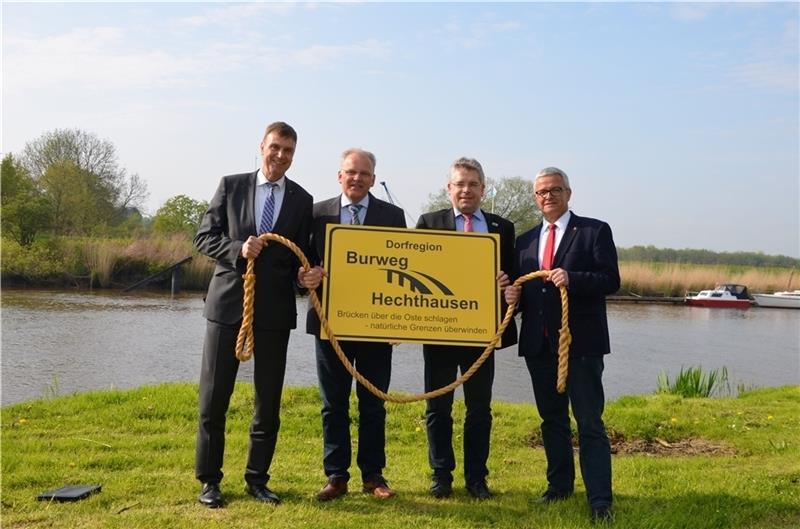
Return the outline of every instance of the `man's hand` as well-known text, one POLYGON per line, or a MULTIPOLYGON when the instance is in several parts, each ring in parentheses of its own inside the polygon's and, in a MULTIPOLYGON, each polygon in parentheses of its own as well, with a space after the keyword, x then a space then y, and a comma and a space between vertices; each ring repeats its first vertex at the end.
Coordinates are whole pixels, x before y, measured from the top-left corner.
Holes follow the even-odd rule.
POLYGON ((519 300, 521 292, 521 286, 517 286, 509 285, 504 290, 504 296, 505 300, 508 305, 513 305, 519 300))
POLYGON ((305 288, 313 290, 319 286, 323 277, 327 277, 326 271, 321 266, 315 266, 307 271, 302 267, 298 268, 297 281, 298 283, 305 288))
POLYGON ((267 243, 263 240, 257 237, 253 236, 249 236, 243 245, 241 249, 241 256, 247 259, 255 258, 259 255, 267 243))
POLYGON ((496 279, 500 288, 503 289, 511 284, 510 280, 506 273, 501 270, 498 274, 496 279))
POLYGON ((552 282, 557 287, 569 287, 569 278, 568 273, 565 269, 557 268, 550 271, 550 275, 548 276, 548 280, 552 282))

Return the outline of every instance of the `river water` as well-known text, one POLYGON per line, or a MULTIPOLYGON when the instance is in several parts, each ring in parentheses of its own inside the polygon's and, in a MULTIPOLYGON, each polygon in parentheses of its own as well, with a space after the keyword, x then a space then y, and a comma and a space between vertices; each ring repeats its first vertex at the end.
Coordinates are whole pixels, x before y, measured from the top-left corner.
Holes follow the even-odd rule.
MULTIPOLYGON (((140 293, 21 290, 3 289, 1 301, 2 313, 1 385, 2 405, 54 395, 65 395, 94 389, 127 388, 164 381, 198 381, 205 321, 202 317, 202 293, 187 293, 172 299, 163 293, 140 293)), ((605 386, 609 400, 623 395, 653 393, 659 371, 663 370, 672 376, 683 366, 700 365, 706 369, 726 367, 731 381, 749 386, 771 386, 800 383, 800 311, 787 309, 714 309, 668 305, 609 304, 612 354, 606 357, 605 386)), ((497 352, 494 399, 516 402, 532 401, 531 382, 523 361, 514 346, 497 352)), ((287 385, 303 386, 316 385, 313 338, 296 329, 291 335, 286 380, 287 385)), ((404 344, 395 348, 391 390, 422 392, 421 346, 404 344)), ((241 364, 239 379, 252 381, 252 362, 241 364)), ((299 300, 298 329, 305 328, 305 300, 299 300)))

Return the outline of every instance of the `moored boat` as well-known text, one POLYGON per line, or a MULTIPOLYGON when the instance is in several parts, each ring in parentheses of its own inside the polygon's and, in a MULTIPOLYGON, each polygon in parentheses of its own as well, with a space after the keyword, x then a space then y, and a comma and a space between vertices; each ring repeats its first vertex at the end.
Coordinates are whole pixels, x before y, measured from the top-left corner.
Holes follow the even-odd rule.
POLYGON ((703 290, 696 294, 692 295, 687 294, 685 298, 685 303, 692 306, 724 308, 740 308, 744 309, 749 308, 752 303, 746 286, 733 284, 722 284, 717 286, 712 290, 703 290))
POLYGON ((791 308, 800 309, 800 290, 795 290, 793 291, 786 291, 776 292, 773 294, 752 294, 756 304, 761 307, 784 308, 791 308))

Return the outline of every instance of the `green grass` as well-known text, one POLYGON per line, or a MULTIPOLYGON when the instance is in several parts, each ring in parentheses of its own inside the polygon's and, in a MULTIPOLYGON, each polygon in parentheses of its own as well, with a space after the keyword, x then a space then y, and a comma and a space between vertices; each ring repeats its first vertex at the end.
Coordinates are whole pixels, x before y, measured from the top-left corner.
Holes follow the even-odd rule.
MULTIPOLYGON (((251 386, 238 384, 229 415, 223 490, 229 502, 225 509, 207 510, 195 502, 199 486, 193 476, 197 389, 193 384, 170 384, 125 391, 105 391, 24 403, 2 409, 2 527, 149 528, 183 527, 192 528, 338 527, 347 528, 590 528, 582 483, 578 480, 574 498, 548 507, 533 503, 546 486, 543 450, 529 446, 537 434, 539 420, 533 405, 495 403, 489 484, 498 496, 487 502, 473 501, 459 484, 451 500, 435 500, 427 495, 429 476, 422 404, 389 405, 387 443, 388 467, 384 473, 399 496, 384 503, 360 493, 357 478, 348 497, 321 505, 313 496, 324 483, 318 394, 315 388, 285 390, 281 431, 270 484, 285 500, 278 508, 257 504, 244 494, 242 477, 252 405, 251 386), (37 493, 69 483, 103 484, 103 491, 81 502, 60 504, 34 501, 37 493)), ((687 399, 672 395, 625 397, 607 405, 606 422, 616 438, 658 440, 668 443, 699 437, 729 448, 726 455, 614 455, 615 522, 617 528, 798 528, 800 520, 800 386, 753 390, 735 398, 687 399)), ((463 423, 463 401, 456 401, 455 421, 463 423)), ((460 459, 461 427, 457 425, 455 443, 460 459)))

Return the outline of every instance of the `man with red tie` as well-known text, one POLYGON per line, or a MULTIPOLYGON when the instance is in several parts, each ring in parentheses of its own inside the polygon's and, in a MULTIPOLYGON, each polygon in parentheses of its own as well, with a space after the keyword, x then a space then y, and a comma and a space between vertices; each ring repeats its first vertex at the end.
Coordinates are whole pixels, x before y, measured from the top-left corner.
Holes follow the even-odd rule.
MULTIPOLYGON (((485 178, 483 168, 477 160, 463 157, 456 160, 450 167, 447 190, 453 207, 424 214, 418 219, 417 228, 471 232, 496 233, 500 236, 501 271, 497 278, 500 288, 509 285, 509 279, 503 270, 511 272, 514 253, 514 230, 513 223, 497 215, 481 210, 480 205, 485 189, 485 178)), ((464 474, 467 493, 478 499, 489 499, 492 495, 486 481, 492 419, 491 410, 491 396, 494 373, 494 357, 492 354, 463 386, 466 409, 463 440, 464 450, 464 474)), ((426 422, 429 447, 429 461, 433 474, 430 494, 438 499, 452 495, 452 474, 456 464, 452 445, 453 423, 452 414, 453 392, 427 401, 426 422)), ((471 347, 427 344, 423 346, 425 392, 434 390, 455 381, 459 368, 463 374, 483 352, 484 347, 471 347)), ((499 349, 516 344, 516 327, 513 319, 504 333, 499 349)), ((454 263, 454 273, 472 273, 467 257, 463 263, 454 263)), ((505 304, 501 309, 504 315, 506 310, 505 304)))
POLYGON ((547 489, 538 502, 548 503, 567 498, 573 493, 575 474, 569 412, 570 404, 578 427, 581 470, 593 522, 612 522, 611 456, 609 440, 603 423, 604 393, 602 384, 603 356, 610 352, 605 296, 618 290, 620 282, 616 249, 609 224, 595 219, 580 217, 569 210, 571 190, 567 175, 559 168, 549 167, 538 172, 534 181, 534 199, 543 215, 543 222, 517 238, 515 265, 520 276, 539 269, 551 271, 548 278, 529 281, 518 287, 505 288, 505 300, 510 304, 519 301, 522 322, 519 340, 519 355, 524 356, 531 378, 537 407, 542 420, 542 437, 547 460, 547 489), (573 339, 569 354, 567 393, 559 394, 556 389, 558 339, 561 319, 560 290, 561 286, 567 287, 569 296, 569 326, 573 339))

